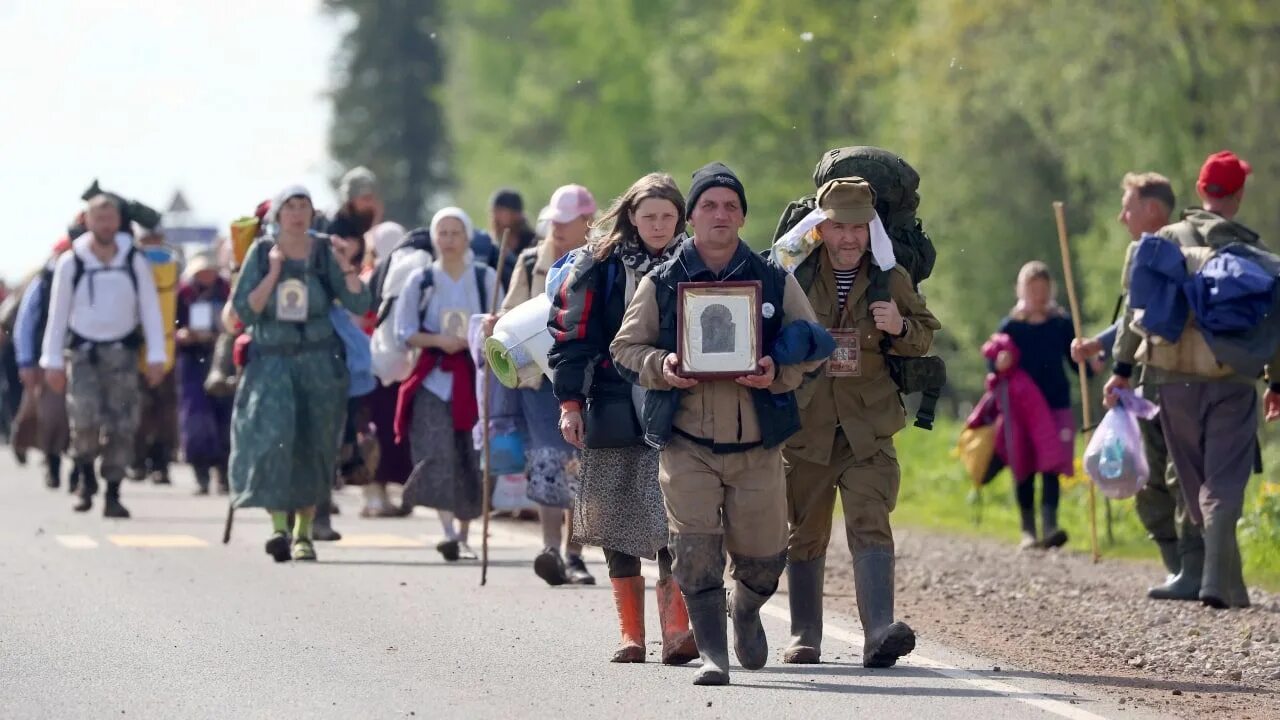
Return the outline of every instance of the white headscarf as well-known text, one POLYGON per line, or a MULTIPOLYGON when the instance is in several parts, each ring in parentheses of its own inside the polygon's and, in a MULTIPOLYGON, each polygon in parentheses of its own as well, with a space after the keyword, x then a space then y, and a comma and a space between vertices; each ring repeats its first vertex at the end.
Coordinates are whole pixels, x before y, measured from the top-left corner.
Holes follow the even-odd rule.
POLYGON ((474 227, 468 214, 460 208, 455 206, 450 206, 441 209, 435 213, 431 221, 430 226, 433 250, 435 247, 435 241, 438 225, 443 219, 454 218, 460 221, 464 227, 464 232, 468 242, 466 257, 467 262, 474 262, 474 254, 469 245, 474 233, 474 227))
MULTIPOLYGON (((784 268, 792 272, 818 245, 807 241, 810 231, 828 218, 822 208, 815 208, 790 230, 777 240, 774 245, 775 257, 784 268)), ((870 247, 875 264, 883 270, 891 270, 896 264, 892 242, 877 212, 869 225, 870 247)))
POLYGON ((405 228, 397 223, 388 221, 379 224, 371 230, 372 248, 377 258, 381 259, 387 257, 398 243, 403 239, 406 233, 405 228))

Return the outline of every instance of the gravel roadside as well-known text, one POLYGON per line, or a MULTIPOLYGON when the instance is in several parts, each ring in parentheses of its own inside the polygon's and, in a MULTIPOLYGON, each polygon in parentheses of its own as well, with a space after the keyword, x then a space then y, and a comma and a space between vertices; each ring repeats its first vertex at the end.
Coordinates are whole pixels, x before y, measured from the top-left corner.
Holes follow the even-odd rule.
MULTIPOLYGON (((1230 717, 1237 720, 1280 719, 1280 597, 1251 589, 1252 609, 1215 612, 1196 603, 1147 600, 1146 587, 1163 579, 1159 564, 1105 559, 1095 566, 1086 555, 1069 552, 1024 552, 994 541, 907 529, 897 530, 898 615, 922 635, 1014 666, 1027 675, 1060 679, 1092 686, 1123 701, 1179 717, 1230 717)), ((829 552, 826 585, 827 607, 853 613, 853 574, 843 532, 836 532, 829 552)))

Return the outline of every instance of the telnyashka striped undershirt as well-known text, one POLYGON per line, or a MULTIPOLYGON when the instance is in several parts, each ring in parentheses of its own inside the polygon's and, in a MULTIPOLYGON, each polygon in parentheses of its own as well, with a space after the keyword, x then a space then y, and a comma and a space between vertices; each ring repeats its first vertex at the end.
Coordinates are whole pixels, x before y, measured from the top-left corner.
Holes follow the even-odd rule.
POLYGON ((847 298, 856 278, 857 272, 857 267, 849 270, 834 270, 840 310, 842 313, 846 304, 847 298))

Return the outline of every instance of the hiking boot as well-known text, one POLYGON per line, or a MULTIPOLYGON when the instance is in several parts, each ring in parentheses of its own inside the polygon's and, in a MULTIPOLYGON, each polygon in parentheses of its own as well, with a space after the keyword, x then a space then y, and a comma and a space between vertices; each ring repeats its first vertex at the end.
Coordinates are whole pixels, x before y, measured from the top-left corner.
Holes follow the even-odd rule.
POLYGON ((205 496, 209 495, 209 489, 211 482, 211 474, 209 465, 194 465, 193 470, 197 484, 196 496, 205 496))
POLYGON ((674 577, 683 595, 702 663, 694 678, 694 685, 726 685, 730 683, 728 652, 726 598, 723 585, 725 558, 723 550, 723 536, 708 534, 672 533, 670 537, 670 549, 675 559, 674 577))
POLYGON ((699 657, 696 641, 690 626, 689 614, 682 594, 672 578, 657 581, 655 590, 662 633, 662 663, 666 665, 684 665, 699 657))
POLYGON ((298 538, 293 541, 291 557, 294 561, 303 562, 312 562, 317 560, 316 552, 312 541, 305 538, 298 538))
POLYGON ((318 523, 313 525, 312 534, 312 540, 316 542, 335 542, 342 540, 342 535, 337 531, 333 529, 331 525, 326 524, 322 525, 318 523))
POLYGON ((130 513, 120 502, 119 497, 120 481, 108 481, 106 490, 104 496, 104 505, 103 514, 104 518, 127 519, 130 517, 130 513))
POLYGON ((92 499, 98 489, 96 474, 93 464, 89 463, 77 463, 76 467, 80 472, 80 477, 78 485, 78 502, 72 507, 75 512, 88 512, 92 507, 92 499))
MULTIPOLYGON (((1184 536, 1178 540, 1176 544, 1178 571, 1162 584, 1149 589, 1147 597, 1157 600, 1194 601, 1200 599, 1201 582, 1204 570, 1205 550, 1203 538, 1197 533, 1184 532, 1184 536)), ((1163 555, 1166 543, 1161 543, 1161 549, 1163 555)))
POLYGON ((733 555, 733 575, 735 582, 730 598, 730 610, 734 631, 734 650, 738 660, 744 669, 755 670, 765 667, 768 659, 768 649, 767 636, 760 619, 760 609, 776 591, 779 578, 786 564, 786 551, 776 556, 761 558, 733 555))
POLYGON ((289 561, 291 557, 290 548, 290 537, 288 533, 284 531, 274 531, 266 542, 265 547, 266 553, 271 556, 277 563, 281 563, 289 561))
POLYGON ((892 545, 881 545, 863 549, 855 553, 854 572, 856 598, 864 635, 863 666, 869 668, 892 668, 899 658, 913 652, 916 641, 915 634, 908 625, 894 620, 894 592, 895 562, 892 545))
POLYGON ((567 579, 570 584, 581 585, 596 585, 596 580, 587 569, 584 561, 581 555, 569 555, 565 564, 567 579))
POLYGON ((823 624, 823 594, 825 571, 825 555, 811 560, 804 561, 790 560, 786 569, 788 580, 788 596, 791 619, 791 640, 783 655, 783 662, 790 664, 820 664, 823 624))
POLYGON ((49 454, 45 456, 45 486, 50 489, 58 489, 61 484, 61 456, 56 454, 49 454))
POLYGON ((456 562, 460 557, 458 541, 451 539, 441 540, 436 546, 436 549, 441 555, 446 562, 456 562))
POLYGON ((533 566, 536 574, 551 586, 558 586, 569 582, 565 570, 565 565, 557 549, 548 547, 543 550, 535 559, 533 566))
POLYGON ((614 663, 644 663, 646 658, 644 608, 645 580, 643 576, 616 578, 611 579, 616 610, 618 615, 621 638, 621 644, 610 659, 614 663))

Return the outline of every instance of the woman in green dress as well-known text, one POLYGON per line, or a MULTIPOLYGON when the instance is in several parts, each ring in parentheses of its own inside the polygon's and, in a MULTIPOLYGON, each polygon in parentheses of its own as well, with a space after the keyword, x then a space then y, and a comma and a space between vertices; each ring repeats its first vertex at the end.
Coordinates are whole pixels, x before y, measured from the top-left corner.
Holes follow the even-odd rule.
POLYGON ((331 248, 327 238, 308 233, 315 212, 307 189, 294 185, 280 194, 271 207, 278 227, 277 237, 261 239, 249 250, 233 295, 234 309, 253 338, 234 405, 230 469, 236 507, 260 507, 271 514, 273 530, 265 549, 277 562, 316 560, 310 531, 316 504, 326 499, 333 478, 346 405, 348 375, 342 346, 329 318, 335 301, 352 313, 365 313, 371 302, 370 293, 351 264, 331 248), (289 512, 296 516, 291 548, 287 517, 289 512))

